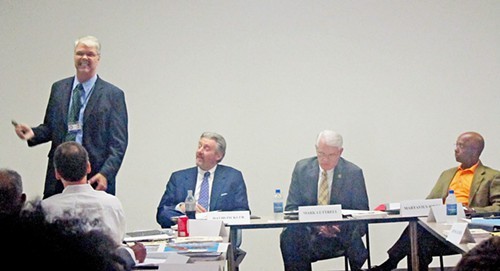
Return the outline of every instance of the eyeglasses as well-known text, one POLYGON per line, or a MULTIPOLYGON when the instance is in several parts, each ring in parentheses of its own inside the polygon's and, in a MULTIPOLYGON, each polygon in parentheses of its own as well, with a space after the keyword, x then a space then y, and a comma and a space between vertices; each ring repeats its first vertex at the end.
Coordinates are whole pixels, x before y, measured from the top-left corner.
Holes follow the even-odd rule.
POLYGON ((317 152, 317 157, 321 159, 324 158, 328 159, 332 159, 338 156, 339 154, 338 152, 334 153, 327 154, 323 152, 317 152))

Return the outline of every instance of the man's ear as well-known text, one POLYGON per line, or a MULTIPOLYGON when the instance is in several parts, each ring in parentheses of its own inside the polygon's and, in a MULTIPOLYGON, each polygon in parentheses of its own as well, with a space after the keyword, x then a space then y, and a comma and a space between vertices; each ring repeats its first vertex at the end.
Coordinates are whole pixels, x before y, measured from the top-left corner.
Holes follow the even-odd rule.
POLYGON ((87 173, 88 175, 91 171, 91 165, 89 161, 87 161, 87 173))
POLYGON ((55 169, 55 178, 58 180, 62 180, 62 177, 59 173, 57 169, 55 169))

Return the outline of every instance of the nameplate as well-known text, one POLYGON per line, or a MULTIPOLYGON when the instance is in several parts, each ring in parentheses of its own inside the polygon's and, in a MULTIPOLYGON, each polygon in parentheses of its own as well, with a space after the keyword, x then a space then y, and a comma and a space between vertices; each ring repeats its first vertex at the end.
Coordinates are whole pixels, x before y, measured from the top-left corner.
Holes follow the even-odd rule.
POLYGON ((466 243, 474 243, 475 241, 470 231, 467 226, 468 226, 468 223, 454 223, 450 231, 447 236, 446 240, 457 245, 459 244, 466 243))
POLYGON ((431 207, 427 220, 428 222, 445 223, 447 219, 446 218, 446 206, 444 205, 437 205, 431 207))
POLYGON ((298 211, 299 221, 309 222, 310 221, 325 221, 338 220, 342 219, 342 213, 341 204, 335 205, 328 205, 306 206, 299 206, 298 211))
POLYGON ((192 236, 223 236, 221 237, 227 236, 223 220, 208 220, 194 219, 188 221, 189 235, 192 236))
POLYGON ((432 206, 435 206, 442 205, 442 199, 428 199, 426 200, 413 200, 401 201, 400 206, 400 215, 404 217, 409 216, 427 216, 429 213, 432 206))
MULTIPOLYGON (((427 221, 430 222, 442 223, 446 223, 447 221, 446 209, 446 205, 442 204, 443 205, 432 206, 429 213, 427 221)), ((462 204, 461 203, 457 203, 457 217, 458 219, 463 218, 465 218, 465 212, 462 204)))
POLYGON ((226 224, 230 225, 235 224, 249 224, 250 222, 250 212, 248 211, 218 211, 216 212, 211 212, 207 215, 207 219, 210 220, 221 220, 226 224))

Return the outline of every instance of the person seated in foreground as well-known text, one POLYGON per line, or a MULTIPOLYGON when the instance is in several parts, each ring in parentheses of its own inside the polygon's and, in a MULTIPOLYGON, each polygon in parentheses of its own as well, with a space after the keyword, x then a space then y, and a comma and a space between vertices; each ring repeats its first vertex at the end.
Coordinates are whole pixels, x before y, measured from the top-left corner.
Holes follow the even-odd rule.
MULTIPOLYGON (((81 216, 93 223, 91 229, 96 229, 101 230, 110 235, 117 245, 122 243, 126 233, 126 224, 124 211, 120 200, 115 196, 100 190, 95 190, 87 180, 87 175, 91 170, 88 154, 84 147, 79 143, 72 141, 68 141, 63 143, 57 147, 54 156, 54 163, 56 178, 63 183, 64 188, 62 193, 56 194, 48 198, 43 199, 41 203, 49 221, 54 221, 60 218, 81 216)), ((129 262, 132 267, 136 262, 144 262, 146 255, 146 247, 141 243, 137 242, 133 246, 129 247, 125 245, 119 247, 119 252, 123 249, 128 251, 131 258, 129 262)), ((122 252, 125 258, 127 253, 122 252)))
POLYGON ((11 264, 15 265, 14 269, 24 270, 79 271, 127 271, 131 269, 123 258, 117 252, 117 246, 113 239, 103 232, 98 230, 88 230, 90 221, 76 217, 68 217, 48 222, 39 201, 27 202, 28 207, 22 210, 19 214, 0 218, 0 228, 2 232, 4 245, 0 246, 0 254, 6 260, 25 259, 11 264))
POLYGON ((12 169, 2 168, 0 171, 0 216, 18 215, 23 207, 26 201, 27 197, 23 190, 23 186, 22 179, 19 173, 12 169))
POLYGON ((454 270, 457 271, 496 271, 500 270, 500 236, 494 236, 482 241, 473 248, 463 255, 459 262, 457 264, 454 270))

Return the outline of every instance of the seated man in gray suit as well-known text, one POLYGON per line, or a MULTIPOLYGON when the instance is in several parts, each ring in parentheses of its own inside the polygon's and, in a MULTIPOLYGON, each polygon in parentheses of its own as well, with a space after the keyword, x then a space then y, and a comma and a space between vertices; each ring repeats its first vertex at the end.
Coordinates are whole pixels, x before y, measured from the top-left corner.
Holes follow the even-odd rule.
POLYGON ((248 202, 246 186, 241 172, 234 168, 219 164, 224 157, 226 148, 226 141, 222 136, 216 133, 208 132, 204 132, 201 136, 198 144, 198 148, 196 152, 196 165, 197 166, 173 172, 166 186, 166 189, 157 208, 156 220, 164 228, 171 227, 174 223, 171 218, 185 214, 185 206, 184 201, 187 195, 187 190, 192 190, 197 201, 196 213, 211 211, 241 211, 250 210, 248 202), (205 175, 208 175, 208 195, 205 207, 199 202, 201 187, 205 175))
MULTIPOLYGON (((341 157, 343 150, 343 140, 341 135, 333 131, 325 130, 318 135, 316 143, 316 156, 298 161, 294 169, 285 208, 286 211, 297 210, 299 206, 323 205, 330 205, 341 204, 342 209, 368 210, 369 207, 363 172, 359 167, 341 157)), ((280 240, 281 251, 286 271, 303 271, 312 270, 312 262, 344 255, 348 256, 351 270, 360 270, 367 258, 368 254, 361 237, 366 233, 367 225, 335 225, 329 224, 316 226, 289 226, 281 233, 280 240)))

